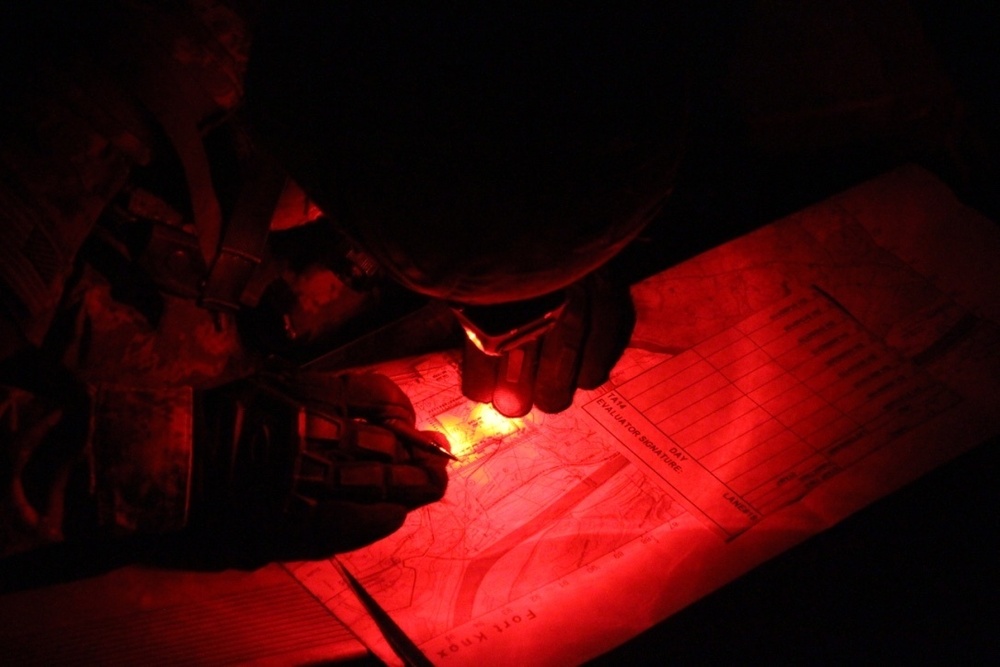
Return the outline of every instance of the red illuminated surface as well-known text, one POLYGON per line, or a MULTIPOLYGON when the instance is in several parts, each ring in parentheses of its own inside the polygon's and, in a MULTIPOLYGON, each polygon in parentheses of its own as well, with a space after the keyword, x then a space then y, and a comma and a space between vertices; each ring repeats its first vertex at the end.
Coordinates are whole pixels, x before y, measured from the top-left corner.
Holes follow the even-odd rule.
POLYGON ((823 482, 922 423, 954 405, 958 397, 879 341, 820 292, 801 292, 787 298, 685 352, 668 359, 585 406, 586 410, 624 444, 637 464, 657 478, 705 518, 708 524, 730 537, 742 533, 765 516, 798 499, 823 482))
MULTIPOLYGON (((647 318, 638 340, 658 324, 663 332, 646 350, 628 349, 609 386, 586 395, 565 414, 508 419, 491 407, 462 401, 454 358, 434 357, 399 375, 424 420, 420 426, 444 433, 461 461, 449 463, 450 483, 446 499, 412 513, 401 531, 367 548, 343 559, 433 660, 448 664, 575 664, 621 641, 805 537, 821 530, 977 440, 976 422, 959 420, 962 405, 953 392, 906 358, 920 355, 919 324, 935 342, 968 314, 935 307, 939 295, 871 249, 857 254, 871 262, 838 282, 837 298, 863 319, 864 327, 838 303, 808 289, 808 281, 791 291, 765 232, 672 274, 675 282, 656 285, 654 314, 670 320, 666 324, 647 318), (916 448, 896 446, 938 419, 947 438, 924 438, 916 448), (900 357, 900 341, 885 345, 901 310, 908 318, 900 330, 913 348, 900 357), (919 321, 916 303, 944 321, 919 321), (844 286, 857 287, 853 302, 844 286)), ((346 606, 319 563, 302 564, 295 576, 342 617, 346 606)), ((861 235, 841 232, 840 217, 811 229, 826 254, 861 235)), ((824 266, 810 254, 781 246, 780 258, 794 268, 824 266)), ((984 354, 974 356, 977 366, 990 362, 984 354)))
MULTIPOLYGON (((633 290, 639 318, 632 344, 614 370, 609 385, 579 394, 572 408, 553 416, 533 411, 520 420, 507 420, 488 408, 463 402, 457 390, 458 360, 438 357, 401 369, 397 376, 428 423, 444 431, 464 460, 449 465, 450 486, 444 500, 414 514, 400 532, 344 559, 432 660, 445 664, 577 664, 611 647, 996 432, 996 420, 980 414, 950 383, 956 378, 983 380, 969 395, 995 398, 998 373, 942 374, 956 365, 996 368, 996 347, 954 354, 931 373, 943 336, 963 322, 977 323, 942 291, 875 242, 857 218, 870 214, 873 228, 884 231, 893 221, 927 220, 918 210, 886 215, 886 187, 904 188, 893 200, 917 208, 932 184, 907 172, 837 203, 765 229, 655 277, 633 290)), ((307 587, 322 585, 323 571, 316 569, 300 573, 307 587)), ((912 237, 912 226, 899 226, 904 239, 912 237)))

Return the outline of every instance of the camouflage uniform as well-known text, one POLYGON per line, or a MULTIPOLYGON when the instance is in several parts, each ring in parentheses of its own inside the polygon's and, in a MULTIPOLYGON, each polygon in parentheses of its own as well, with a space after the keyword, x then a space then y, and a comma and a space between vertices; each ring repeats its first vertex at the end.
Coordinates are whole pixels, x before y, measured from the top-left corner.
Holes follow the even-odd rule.
MULTIPOLYGON (((202 290, 223 253, 242 181, 261 156, 241 125, 240 111, 253 15, 252 2, 205 0, 110 0, 81 9, 59 0, 18 10, 2 40, 11 52, 2 71, 5 99, 0 125, 0 397, 0 490, 0 556, 62 540, 67 534, 96 523, 110 533, 175 530, 186 525, 196 483, 192 450, 196 394, 251 374, 260 358, 233 324, 233 313, 277 292, 286 307, 283 333, 309 339, 335 328, 368 307, 368 295, 352 289, 329 267, 309 261, 269 262, 270 273, 249 265, 254 277, 235 288, 229 303, 210 304, 202 290)), ((283 189, 269 226, 279 229, 328 224, 293 186, 283 189)))

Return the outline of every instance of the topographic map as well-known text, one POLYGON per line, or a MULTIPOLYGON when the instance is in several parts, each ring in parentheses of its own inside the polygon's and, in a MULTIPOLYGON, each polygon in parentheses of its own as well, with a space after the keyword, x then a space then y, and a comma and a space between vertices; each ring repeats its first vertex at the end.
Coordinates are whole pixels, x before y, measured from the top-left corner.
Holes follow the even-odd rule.
MULTIPOLYGON (((408 391, 422 427, 446 433, 460 461, 451 463, 449 489, 443 501, 411 513, 402 530, 366 548, 338 557, 433 662, 440 664, 544 664, 581 662, 616 645, 755 566, 1000 431, 1000 288, 989 278, 997 230, 960 206, 941 184, 921 170, 906 167, 651 277, 632 288, 639 319, 629 348, 604 387, 579 393, 569 411, 507 419, 460 396, 458 357, 446 352, 378 367, 408 391)), ((385 661, 397 661, 330 561, 289 565, 292 574, 385 661)))
MULTIPOLYGON (((379 368, 407 389, 419 414, 429 416, 420 426, 446 433, 461 461, 450 464, 450 489, 442 501, 413 513, 400 531, 368 548, 340 557, 418 645, 440 637, 447 656, 538 619, 540 591, 548 586, 568 589, 566 577, 578 571, 595 571, 595 560, 622 554, 620 550, 685 515, 687 511, 625 458, 604 429, 577 409, 550 416, 534 411, 522 419, 506 419, 488 407, 469 402, 460 395, 458 361, 455 355, 441 354, 379 368)), ((301 563, 292 570, 314 593, 332 582, 319 596, 344 618, 343 606, 352 604, 338 579, 330 576, 328 563, 301 563)), ((615 372, 637 372, 645 363, 635 358, 615 372)))

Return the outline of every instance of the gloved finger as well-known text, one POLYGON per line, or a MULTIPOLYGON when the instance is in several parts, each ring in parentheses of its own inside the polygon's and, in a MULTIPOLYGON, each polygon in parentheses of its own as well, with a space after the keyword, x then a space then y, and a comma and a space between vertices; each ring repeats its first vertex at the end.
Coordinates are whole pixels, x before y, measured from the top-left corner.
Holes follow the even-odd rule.
POLYGON ((377 503, 387 501, 389 497, 388 488, 391 483, 390 472, 391 465, 374 462, 355 461, 338 463, 332 471, 330 483, 322 492, 312 496, 324 500, 342 500, 363 503, 377 503))
POLYGON ((566 409, 571 404, 576 387, 584 345, 588 332, 589 295, 583 285, 577 284, 568 290, 566 306, 552 329, 543 338, 535 383, 534 402, 542 412, 553 413, 566 409))
POLYGON ((529 412, 533 404, 537 366, 540 347, 539 341, 533 340, 505 352, 499 358, 492 400, 493 407, 502 415, 513 418, 523 416, 529 412))
POLYGON ((364 461, 338 462, 328 470, 322 482, 301 480, 296 488, 298 498, 308 497, 320 502, 333 501, 346 501, 367 504, 390 502, 399 504, 411 509, 439 500, 443 495, 447 485, 447 475, 443 468, 404 464, 388 464, 364 461))
MULTIPOLYGON (((437 450, 423 447, 385 428, 371 424, 337 419, 311 413, 306 416, 307 431, 303 450, 298 457, 292 473, 292 494, 300 498, 353 500, 360 502, 377 502, 393 498, 393 487, 404 488, 401 499, 418 498, 440 496, 447 483, 446 463, 449 459, 437 450), (407 471, 395 472, 396 468, 413 467, 420 475, 407 471), (409 494, 404 491, 409 487, 417 488, 417 493, 409 494), (421 491, 420 487, 428 487, 430 491, 421 491)), ((445 435, 434 432, 421 432, 411 429, 415 437, 438 444, 446 450, 450 449, 445 435)))
MULTIPOLYGON (((421 465, 428 465, 435 468, 439 467, 443 468, 447 465, 448 461, 447 457, 443 456, 439 453, 420 448, 414 448, 411 454, 413 461, 421 465)), ((450 452, 451 450, 451 444, 448 440, 446 435, 440 432, 431 430, 422 430, 417 432, 424 438, 435 443, 450 452)))
MULTIPOLYGON (((437 452, 428 451, 420 448, 413 448, 412 456, 414 464, 421 466, 427 473, 432 485, 440 489, 442 496, 447 486, 448 480, 447 466, 450 459, 437 452)), ((446 436, 442 433, 434 431, 420 431, 424 437, 451 451, 451 447, 446 436)))
MULTIPOLYGON (((307 430, 303 448, 293 475, 298 492, 323 492, 324 487, 335 487, 339 485, 384 486, 380 469, 383 464, 405 464, 427 469, 434 484, 443 485, 447 480, 446 466, 450 459, 436 449, 426 446, 419 446, 409 438, 381 426, 361 422, 329 419, 324 415, 309 413, 306 417, 307 430), (347 470, 353 470, 354 478, 346 479, 347 470)), ((446 435, 435 431, 419 431, 411 428, 414 437, 437 445, 446 451, 451 451, 446 435)), ((364 499, 368 501, 380 499, 383 493, 366 494, 364 499)))
POLYGON ((498 356, 486 354, 466 336, 464 341, 461 371, 461 388, 463 395, 471 400, 481 403, 492 403, 496 382, 497 370, 500 359, 498 356))
POLYGON ((448 477, 443 467, 431 466, 399 465, 389 466, 389 482, 387 500, 398 503, 412 509, 441 500, 447 488, 448 477))
POLYGON ((346 401, 351 415, 373 421, 402 420, 411 425, 415 423, 415 412, 410 399, 398 385, 385 375, 374 373, 345 375, 346 401))
MULTIPOLYGON (((438 453, 430 452, 414 447, 409 453, 409 457, 397 456, 393 461, 384 464, 372 461, 354 461, 337 463, 333 486, 328 492, 330 497, 367 502, 391 501, 413 508, 439 500, 444 494, 448 481, 446 466, 449 459, 438 453)), ((447 438, 442 434, 425 430, 421 435, 448 448, 447 438)), ((366 431, 384 431, 383 429, 365 428, 366 431)))
POLYGON ((308 404, 320 406, 337 415, 363 418, 372 421, 399 419, 413 424, 416 419, 412 404, 405 392, 388 377, 376 373, 354 374, 335 374, 322 372, 304 371, 282 380, 282 390, 308 404))
POLYGON ((314 408, 306 412, 305 421, 306 452, 316 459, 349 460, 357 459, 387 462, 405 462, 411 460, 414 443, 400 433, 409 431, 420 438, 420 433, 406 422, 394 419, 375 424, 354 419, 346 419, 314 408), (392 424, 403 425, 403 430, 388 428, 392 424))
POLYGON ((386 462, 399 461, 406 461, 409 457, 408 451, 398 437, 390 431, 371 424, 355 422, 350 430, 349 440, 353 451, 363 457, 386 462))
POLYGON ((611 370, 623 353, 628 343, 635 324, 635 311, 628 285, 613 282, 602 271, 587 277, 589 301, 587 332, 576 386, 585 389, 594 389, 607 381, 611 370))

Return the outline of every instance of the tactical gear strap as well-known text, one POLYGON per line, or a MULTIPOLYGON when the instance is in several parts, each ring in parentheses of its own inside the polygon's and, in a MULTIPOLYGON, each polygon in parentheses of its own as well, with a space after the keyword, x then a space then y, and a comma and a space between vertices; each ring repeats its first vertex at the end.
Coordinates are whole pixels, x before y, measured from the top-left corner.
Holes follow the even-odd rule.
POLYGON ((255 306, 261 290, 250 289, 255 271, 263 259, 270 222, 276 205, 287 180, 286 174, 268 156, 258 153, 255 157, 231 218, 221 248, 212 265, 202 291, 201 304, 211 309, 237 310, 241 305, 255 306))

